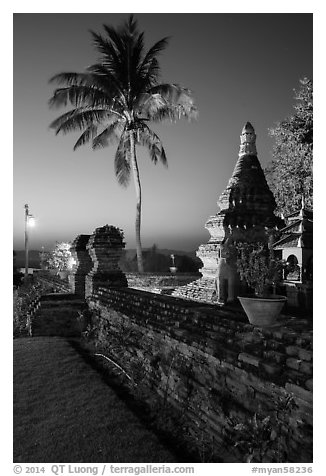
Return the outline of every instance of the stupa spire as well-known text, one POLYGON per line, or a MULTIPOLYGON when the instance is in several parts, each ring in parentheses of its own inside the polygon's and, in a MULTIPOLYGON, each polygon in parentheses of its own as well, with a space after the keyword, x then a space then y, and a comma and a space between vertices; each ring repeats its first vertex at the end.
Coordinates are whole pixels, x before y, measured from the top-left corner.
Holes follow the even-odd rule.
POLYGON ((241 242, 261 242, 268 243, 270 235, 278 225, 280 219, 273 214, 276 204, 272 193, 268 186, 264 173, 257 156, 255 131, 251 123, 247 122, 243 127, 240 138, 241 142, 239 154, 233 173, 225 189, 220 196, 218 203, 220 210, 217 214, 210 216, 204 227, 210 232, 210 238, 207 244, 202 244, 196 253, 203 263, 203 267, 200 271, 203 277, 194 282, 178 288, 173 292, 173 296, 207 302, 216 302, 220 303, 235 300, 238 294, 239 277, 237 273, 236 260, 234 253, 234 243, 241 242))
POLYGON ((242 132, 240 136, 240 144, 239 157, 246 155, 257 155, 256 144, 256 136, 255 131, 251 123, 247 122, 244 126, 242 130, 242 132))

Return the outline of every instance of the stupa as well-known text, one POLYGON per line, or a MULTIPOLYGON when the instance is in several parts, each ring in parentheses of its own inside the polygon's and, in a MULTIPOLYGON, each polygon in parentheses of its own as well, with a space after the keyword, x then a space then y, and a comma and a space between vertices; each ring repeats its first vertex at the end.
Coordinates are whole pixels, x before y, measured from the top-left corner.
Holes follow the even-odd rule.
POLYGON ((203 278, 176 289, 172 296, 193 300, 221 304, 235 300, 238 293, 239 279, 235 263, 236 259, 232 250, 234 241, 252 242, 257 241, 267 242, 278 227, 282 225, 282 221, 274 213, 276 206, 275 199, 268 185, 263 171, 257 156, 255 131, 251 123, 247 122, 241 131, 239 155, 233 173, 225 189, 217 202, 220 210, 217 214, 210 216, 205 225, 210 235, 208 243, 200 246, 196 254, 203 262, 203 266, 200 270, 203 278))

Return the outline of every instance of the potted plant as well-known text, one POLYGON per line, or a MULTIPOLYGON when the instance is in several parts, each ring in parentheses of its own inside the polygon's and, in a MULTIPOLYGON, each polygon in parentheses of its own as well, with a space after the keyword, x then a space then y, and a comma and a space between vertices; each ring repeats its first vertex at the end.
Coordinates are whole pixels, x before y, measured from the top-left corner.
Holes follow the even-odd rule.
POLYGON ((280 313, 287 299, 286 297, 272 294, 268 291, 271 286, 275 290, 276 284, 282 280, 282 271, 284 267, 284 261, 274 258, 271 251, 265 243, 257 242, 253 243, 240 243, 236 246, 238 253, 236 264, 241 280, 245 281, 249 287, 254 290, 254 295, 246 296, 238 296, 239 300, 248 317, 250 323, 260 327, 273 325, 280 313))

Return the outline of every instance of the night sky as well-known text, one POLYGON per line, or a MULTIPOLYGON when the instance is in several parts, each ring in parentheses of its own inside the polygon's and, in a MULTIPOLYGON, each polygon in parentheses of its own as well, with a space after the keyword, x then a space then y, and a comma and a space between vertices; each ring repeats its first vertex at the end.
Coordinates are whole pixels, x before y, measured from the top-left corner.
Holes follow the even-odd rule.
MULTIPOLYGON (((218 211, 216 201, 226 186, 237 159, 240 133, 245 122, 250 121, 256 130, 258 157, 264 168, 270 159, 273 143, 267 129, 293 112, 294 88, 299 89, 299 79, 305 76, 312 78, 313 63, 312 46, 312 14, 257 14, 187 13, 175 14, 135 14, 140 31, 145 31, 145 43, 147 47, 166 36, 171 36, 169 46, 160 57, 163 82, 175 82, 192 89, 199 112, 198 121, 190 123, 184 120, 174 124, 166 122, 152 126, 164 143, 169 166, 166 170, 161 164, 153 165, 145 149, 138 149, 143 198, 142 227, 142 243, 145 248, 154 244, 160 248, 195 250, 210 237, 203 225, 208 217, 218 211)), ((48 126, 65 109, 49 110, 48 102, 55 86, 47 83, 51 76, 62 71, 82 71, 97 60, 99 53, 94 49, 89 29, 103 34, 102 24, 119 25, 129 14, 66 14, 14 14, 14 135, 13 140, 14 197, 13 201, 14 249, 24 249, 24 204, 28 203, 37 223, 31 234, 30 249, 52 249, 56 241, 71 241, 80 233, 91 234, 96 227, 111 224, 124 229, 127 248, 134 248, 135 194, 132 179, 127 189, 119 186, 114 174, 113 163, 115 146, 94 152, 88 144, 74 152, 73 147, 78 134, 56 135, 48 126)))

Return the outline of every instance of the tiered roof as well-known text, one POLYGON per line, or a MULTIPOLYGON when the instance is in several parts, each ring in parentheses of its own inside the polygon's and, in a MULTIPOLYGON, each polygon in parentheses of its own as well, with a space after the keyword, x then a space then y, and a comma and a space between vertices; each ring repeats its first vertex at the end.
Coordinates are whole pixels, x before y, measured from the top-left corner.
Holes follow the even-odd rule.
POLYGON ((280 230, 279 239, 273 244, 273 248, 277 250, 288 248, 298 247, 312 249, 313 247, 313 212, 305 208, 303 202, 301 209, 285 217, 286 226, 280 230))

